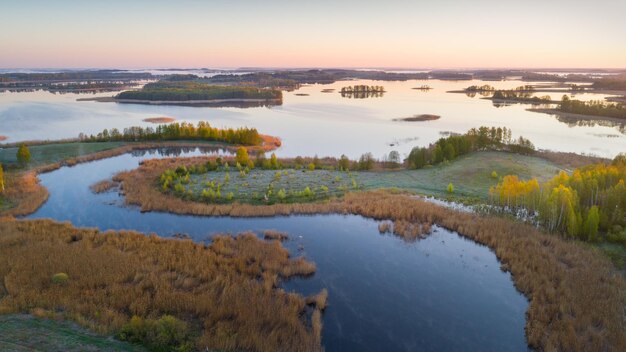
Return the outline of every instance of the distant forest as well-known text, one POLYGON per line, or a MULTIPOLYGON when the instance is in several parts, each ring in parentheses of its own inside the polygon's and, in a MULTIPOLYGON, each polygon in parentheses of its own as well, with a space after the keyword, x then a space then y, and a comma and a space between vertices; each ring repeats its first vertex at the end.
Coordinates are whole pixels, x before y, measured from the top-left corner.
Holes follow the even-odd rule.
POLYGON ((273 89, 262 89, 254 87, 214 85, 192 81, 176 81, 169 80, 146 84, 142 89, 133 91, 126 91, 117 95, 115 99, 132 100, 165 101, 191 101, 233 99, 247 99, 278 100, 282 99, 282 91, 273 89))

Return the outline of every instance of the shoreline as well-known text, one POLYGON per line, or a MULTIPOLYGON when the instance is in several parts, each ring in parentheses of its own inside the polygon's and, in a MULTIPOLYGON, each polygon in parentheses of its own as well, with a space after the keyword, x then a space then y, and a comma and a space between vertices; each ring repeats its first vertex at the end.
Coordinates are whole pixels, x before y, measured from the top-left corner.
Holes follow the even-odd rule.
POLYGON ((560 116, 561 117, 574 119, 581 120, 609 121, 619 123, 626 123, 626 119, 622 119, 614 117, 603 116, 593 115, 577 114, 573 113, 565 112, 555 109, 534 108, 530 108, 525 110, 527 111, 541 113, 560 116))

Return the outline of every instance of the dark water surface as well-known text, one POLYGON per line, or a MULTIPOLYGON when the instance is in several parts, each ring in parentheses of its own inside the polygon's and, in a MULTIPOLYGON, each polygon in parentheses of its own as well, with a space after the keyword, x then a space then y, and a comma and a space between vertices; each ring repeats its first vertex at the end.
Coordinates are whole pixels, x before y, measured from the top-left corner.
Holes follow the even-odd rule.
MULTIPOLYGON (((71 221, 75 226, 108 229, 128 229, 156 233, 165 237, 178 233, 188 233, 195 241, 208 241, 214 233, 235 233, 247 230, 275 229, 290 233, 290 238, 284 244, 294 256, 302 255, 316 263, 318 270, 312 277, 285 282, 282 287, 307 295, 327 288, 329 292, 329 305, 324 314, 323 343, 327 351, 527 351, 524 333, 525 318, 528 302, 514 287, 510 274, 501 272, 495 254, 486 248, 445 229, 435 227, 432 235, 418 242, 408 243, 397 237, 379 234, 376 221, 358 216, 326 215, 261 218, 201 217, 156 213, 141 213, 136 207, 122 207, 123 200, 115 191, 97 195, 90 192, 89 186, 120 171, 135 168, 142 159, 162 156, 158 151, 151 154, 128 154, 112 158, 60 169, 40 176, 42 183, 50 192, 49 201, 29 218, 51 218, 61 221, 71 221)), ((184 155, 197 155, 203 153, 197 150, 184 155)))

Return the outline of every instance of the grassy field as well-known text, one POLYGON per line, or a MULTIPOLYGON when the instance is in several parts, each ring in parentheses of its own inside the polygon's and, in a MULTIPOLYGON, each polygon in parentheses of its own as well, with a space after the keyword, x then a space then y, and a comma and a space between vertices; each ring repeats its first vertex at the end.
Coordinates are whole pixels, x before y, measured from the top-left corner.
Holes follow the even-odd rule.
MULTIPOLYGON (((302 202, 320 200, 342 195, 347 191, 358 189, 365 190, 392 188, 409 191, 424 195, 456 199, 484 201, 488 198, 490 187, 498 183, 500 177, 512 174, 524 179, 537 178, 540 182, 548 180, 561 170, 558 166, 541 158, 501 152, 478 152, 461 157, 453 162, 417 170, 377 171, 355 171, 349 172, 326 170, 270 170, 254 169, 244 176, 236 169, 213 171, 197 175, 191 175, 188 182, 180 185, 175 193, 186 198, 210 202, 226 202, 237 201, 249 204, 302 202), (455 186, 452 194, 447 192, 447 187, 450 182, 455 186), (493 178, 494 170, 498 176, 493 178)), ((176 189, 173 184, 170 189, 176 189)))
POLYGON ((491 152, 478 152, 462 156, 450 163, 443 163, 433 167, 416 170, 407 170, 376 172, 358 172, 356 177, 359 185, 366 189, 389 188, 397 188, 414 192, 425 195, 440 196, 446 197, 451 195, 447 192, 448 183, 454 183, 454 197, 464 197, 477 198, 481 200, 487 199, 489 188, 498 183, 500 177, 512 174, 524 179, 537 178, 540 182, 548 180, 562 169, 556 165, 541 158, 510 153, 491 152), (491 177, 494 170, 497 174, 498 178, 491 177))
MULTIPOLYGON (((71 142, 69 143, 56 143, 30 146, 29 148, 31 155, 31 161, 28 166, 32 168, 55 163, 68 159, 89 154, 107 150, 122 146, 128 143, 123 142, 105 142, 91 143, 71 142)), ((16 155, 17 151, 17 147, 12 148, 0 148, 0 163, 5 164, 13 164, 17 163, 16 155)))
POLYGON ((70 352, 77 351, 146 351, 141 347, 121 342, 109 337, 100 336, 86 330, 71 322, 35 318, 29 315, 8 315, 0 317, 0 350, 20 352, 25 351, 66 351, 70 352))
POLYGON ((219 202, 220 201, 237 201, 255 204, 259 204, 265 201, 276 202, 297 202, 319 200, 343 195, 346 191, 357 188, 357 181, 353 173, 325 170, 297 170, 293 169, 275 170, 254 169, 247 174, 241 173, 231 167, 231 171, 213 171, 198 175, 191 175, 189 184, 184 188, 196 199, 219 202))

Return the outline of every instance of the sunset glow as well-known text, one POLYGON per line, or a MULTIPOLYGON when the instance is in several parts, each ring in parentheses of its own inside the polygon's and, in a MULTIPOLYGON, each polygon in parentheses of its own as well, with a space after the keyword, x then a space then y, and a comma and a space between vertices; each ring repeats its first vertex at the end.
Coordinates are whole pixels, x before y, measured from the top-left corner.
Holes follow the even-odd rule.
POLYGON ((626 46, 623 41, 626 25, 622 15, 626 12, 626 2, 605 0, 572 5, 565 1, 544 1, 508 2, 484 0, 468 2, 462 1, 351 1, 347 2, 319 1, 304 4, 287 1, 179 1, 176 7, 167 7, 168 1, 122 1, 92 2, 65 0, 53 2, 27 0, 3 4, 0 13, 0 68, 29 67, 111 67, 128 68, 151 67, 359 67, 447 68, 480 67, 592 67, 619 68, 626 64, 626 46))

